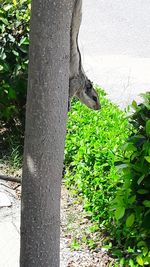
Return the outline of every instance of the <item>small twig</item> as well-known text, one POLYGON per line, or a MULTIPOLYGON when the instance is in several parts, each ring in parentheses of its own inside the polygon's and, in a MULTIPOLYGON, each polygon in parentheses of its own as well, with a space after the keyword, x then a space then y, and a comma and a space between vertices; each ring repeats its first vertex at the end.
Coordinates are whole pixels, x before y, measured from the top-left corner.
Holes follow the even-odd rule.
POLYGON ((13 190, 15 190, 19 187, 21 186, 18 184, 15 186, 13 186, 13 190))
POLYGON ((14 182, 21 183, 21 177, 16 177, 4 175, 0 175, 0 180, 10 181, 14 182))

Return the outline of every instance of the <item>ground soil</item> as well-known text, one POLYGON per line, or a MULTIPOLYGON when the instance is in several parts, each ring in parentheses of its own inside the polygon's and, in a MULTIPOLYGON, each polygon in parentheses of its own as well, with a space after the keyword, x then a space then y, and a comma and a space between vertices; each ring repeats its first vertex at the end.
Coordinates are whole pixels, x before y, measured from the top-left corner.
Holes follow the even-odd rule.
MULTIPOLYGON (((114 266, 114 260, 108 255, 108 251, 102 247, 103 235, 100 233, 91 231, 92 227, 91 219, 90 215, 86 213, 83 209, 83 203, 82 198, 77 197, 72 195, 72 193, 68 190, 64 184, 62 184, 61 205, 61 262, 60 267, 79 267, 77 266, 85 267, 101 267, 114 266)), ((7 182, 8 187, 14 190, 14 195, 20 204, 21 192, 21 186, 19 183, 11 182, 7 182)), ((14 173, 12 170, 10 171, 8 166, 1 164, 0 167, 0 173, 6 173, 10 175, 14 175, 21 176, 21 170, 14 173)))

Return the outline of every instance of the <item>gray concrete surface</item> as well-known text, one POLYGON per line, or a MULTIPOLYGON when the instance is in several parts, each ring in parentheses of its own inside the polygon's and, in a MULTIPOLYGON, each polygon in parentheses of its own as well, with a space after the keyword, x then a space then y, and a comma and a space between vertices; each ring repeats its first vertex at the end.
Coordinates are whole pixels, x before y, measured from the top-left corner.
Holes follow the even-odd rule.
POLYGON ((16 197, 15 191, 9 187, 7 183, 3 181, 0 181, 0 195, 1 199, 0 216, 0 267, 19 267, 19 262, 20 242, 20 202, 16 197), (7 197, 9 201, 5 201, 7 197))
POLYGON ((0 223, 0 263, 0 267, 19 267, 19 250, 20 252, 19 245, 19 239, 20 239, 19 235, 11 222, 8 221, 4 223, 0 223))
POLYGON ((122 107, 124 107, 134 99, 138 100, 138 95, 143 92, 150 91, 150 0, 83 0, 83 15, 82 24, 80 32, 80 45, 85 71, 92 81, 105 89, 111 99, 122 107))

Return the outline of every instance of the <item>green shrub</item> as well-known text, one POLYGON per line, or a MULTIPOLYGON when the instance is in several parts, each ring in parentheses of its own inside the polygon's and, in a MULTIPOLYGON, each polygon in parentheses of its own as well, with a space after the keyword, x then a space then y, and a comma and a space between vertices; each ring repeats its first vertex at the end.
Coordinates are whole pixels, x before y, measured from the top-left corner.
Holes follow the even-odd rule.
POLYGON ((104 244, 106 248, 110 249, 111 253, 120 260, 120 266, 142 266, 150 264, 150 255, 149 248, 150 242, 149 238, 150 234, 150 185, 149 181, 150 175, 150 93, 143 95, 145 101, 138 106, 134 100, 133 105, 136 110, 127 120, 126 114, 105 98, 105 93, 100 90, 100 95, 102 106, 102 110, 97 112, 90 110, 78 102, 74 102, 71 113, 69 115, 65 155, 65 164, 66 168, 65 179, 67 185, 75 190, 76 194, 82 195, 85 205, 85 209, 90 212, 94 221, 98 222, 100 231, 104 232, 106 236, 104 240, 104 244))
POLYGON ((29 28, 30 6, 30 1, 28 0, 12 1, 8 0, 1 3, 0 16, 0 111, 0 119, 8 122, 16 120, 23 121, 24 119, 25 104, 27 84, 27 75, 28 57, 29 35, 29 28))
POLYGON ((101 89, 100 96, 102 106, 101 110, 97 112, 90 110, 85 106, 76 101, 73 105, 72 111, 69 115, 68 126, 68 132, 66 140, 65 160, 66 172, 65 178, 68 185, 74 185, 78 192, 84 196, 86 210, 93 213, 93 219, 100 222, 100 224, 106 225, 109 221, 109 209, 110 203, 114 196, 114 191, 116 191, 116 186, 119 177, 116 169, 113 163, 124 155, 121 148, 129 134, 129 129, 128 121, 125 117, 125 114, 120 109, 105 98, 105 94, 101 89))
POLYGON ((124 240, 124 249, 126 249, 130 246, 135 254, 136 256, 137 250, 142 253, 135 258, 141 267, 145 264, 150 265, 150 93, 145 93, 147 94, 143 94, 143 103, 139 105, 133 100, 132 107, 136 110, 130 117, 130 122, 134 127, 134 131, 127 141, 123 147, 124 157, 122 164, 118 167, 122 171, 122 175, 121 180, 122 186, 119 187, 117 191, 117 195, 113 202, 113 206, 115 210, 115 215, 117 227, 117 230, 115 234, 117 240, 124 240))

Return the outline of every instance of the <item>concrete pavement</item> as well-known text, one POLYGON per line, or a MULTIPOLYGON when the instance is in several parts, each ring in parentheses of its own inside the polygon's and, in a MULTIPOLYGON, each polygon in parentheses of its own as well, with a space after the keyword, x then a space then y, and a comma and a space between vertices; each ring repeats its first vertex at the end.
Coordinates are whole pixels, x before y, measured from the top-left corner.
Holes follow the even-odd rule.
POLYGON ((124 107, 134 99, 139 100, 138 94, 150 90, 150 8, 149 0, 115 0, 117 1, 109 0, 83 0, 83 15, 82 24, 80 32, 80 45, 84 67, 87 74, 91 79, 95 83, 99 85, 106 90, 110 99, 118 104, 122 107, 124 107))
POLYGON ((20 243, 20 202, 16 197, 15 191, 9 187, 7 183, 3 181, 0 181, 0 199, 1 197, 0 206, 0 267, 19 267, 19 263, 20 243))

